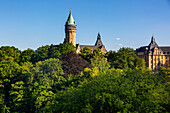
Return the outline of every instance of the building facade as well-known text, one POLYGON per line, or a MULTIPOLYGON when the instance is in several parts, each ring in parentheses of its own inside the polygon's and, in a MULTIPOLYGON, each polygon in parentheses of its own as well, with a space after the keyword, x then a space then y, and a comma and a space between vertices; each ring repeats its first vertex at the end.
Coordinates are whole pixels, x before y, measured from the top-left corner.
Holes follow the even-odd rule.
POLYGON ((144 59, 146 63, 146 66, 150 68, 149 69, 153 70, 158 71, 161 66, 164 67, 170 67, 170 46, 164 47, 158 46, 158 45, 155 40, 154 36, 152 36, 150 44, 147 46, 143 46, 137 49, 136 48, 136 53, 138 57, 144 59))
POLYGON ((87 46, 88 47, 90 48, 93 53, 93 50, 96 48, 100 48, 102 53, 104 54, 108 51, 105 49, 105 47, 102 42, 101 39, 100 33, 98 33, 97 39, 95 44, 93 45, 84 45, 76 44, 76 29, 77 31, 76 26, 76 24, 71 13, 71 9, 70 12, 70 13, 66 22, 65 27, 65 34, 64 43, 72 43, 75 47, 76 45, 76 52, 79 53, 80 53, 80 50, 87 46))

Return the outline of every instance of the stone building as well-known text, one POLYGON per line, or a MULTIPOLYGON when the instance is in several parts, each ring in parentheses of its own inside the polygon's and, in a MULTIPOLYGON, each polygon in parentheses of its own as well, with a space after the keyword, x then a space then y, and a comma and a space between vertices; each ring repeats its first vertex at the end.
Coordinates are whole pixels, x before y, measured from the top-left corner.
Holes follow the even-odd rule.
POLYGON ((168 68, 166 67, 170 67, 170 46, 165 47, 159 46, 158 45, 155 40, 154 36, 152 36, 150 44, 147 46, 143 46, 137 49, 136 50, 136 54, 141 58, 145 60, 147 68, 148 66, 149 68, 149 69, 157 71, 158 69, 159 71, 159 67, 162 66, 168 68))
POLYGON ((105 54, 107 51, 101 40, 101 37, 99 33, 98 34, 96 42, 94 45, 84 45, 76 44, 76 24, 71 13, 71 9, 70 12, 70 13, 66 22, 65 27, 65 36, 64 43, 72 43, 75 47, 76 45, 76 52, 79 53, 80 53, 80 50, 87 46, 88 47, 93 51, 95 48, 100 48, 102 53, 105 54))

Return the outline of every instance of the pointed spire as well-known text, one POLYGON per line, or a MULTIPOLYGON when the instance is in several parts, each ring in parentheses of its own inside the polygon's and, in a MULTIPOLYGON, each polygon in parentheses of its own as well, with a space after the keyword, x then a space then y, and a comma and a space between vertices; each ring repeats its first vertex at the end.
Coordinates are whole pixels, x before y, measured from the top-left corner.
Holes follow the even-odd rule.
POLYGON ((155 40, 154 36, 152 36, 151 41, 151 43, 155 42, 155 40))
POLYGON ((66 22, 66 25, 76 25, 76 24, 71 13, 71 9, 70 8, 70 13, 68 18, 66 22))
POLYGON ((97 38, 95 45, 96 46, 102 46, 103 45, 101 40, 101 36, 99 32, 97 38))
POLYGON ((152 36, 151 41, 148 47, 149 49, 149 51, 156 47, 158 47, 157 42, 156 44, 154 36, 152 36))
POLYGON ((98 39, 102 38, 101 37, 99 32, 97 38, 98 39))

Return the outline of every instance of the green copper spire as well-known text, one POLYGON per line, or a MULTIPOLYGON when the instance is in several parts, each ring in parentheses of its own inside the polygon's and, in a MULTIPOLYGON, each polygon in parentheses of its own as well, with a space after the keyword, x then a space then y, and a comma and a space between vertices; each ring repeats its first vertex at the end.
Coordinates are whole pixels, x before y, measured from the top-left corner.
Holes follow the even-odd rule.
POLYGON ((71 13, 71 9, 70 8, 70 13, 68 18, 66 22, 66 25, 76 25, 76 24, 71 13))

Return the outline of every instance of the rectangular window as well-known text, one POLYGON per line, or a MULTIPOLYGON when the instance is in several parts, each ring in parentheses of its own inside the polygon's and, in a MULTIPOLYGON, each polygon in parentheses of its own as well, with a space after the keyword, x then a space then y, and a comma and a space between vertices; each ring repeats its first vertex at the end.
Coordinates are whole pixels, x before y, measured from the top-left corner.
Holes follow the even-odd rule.
POLYGON ((161 56, 161 59, 163 59, 163 56, 161 56))
POLYGON ((167 60, 167 55, 166 58, 167 60))

